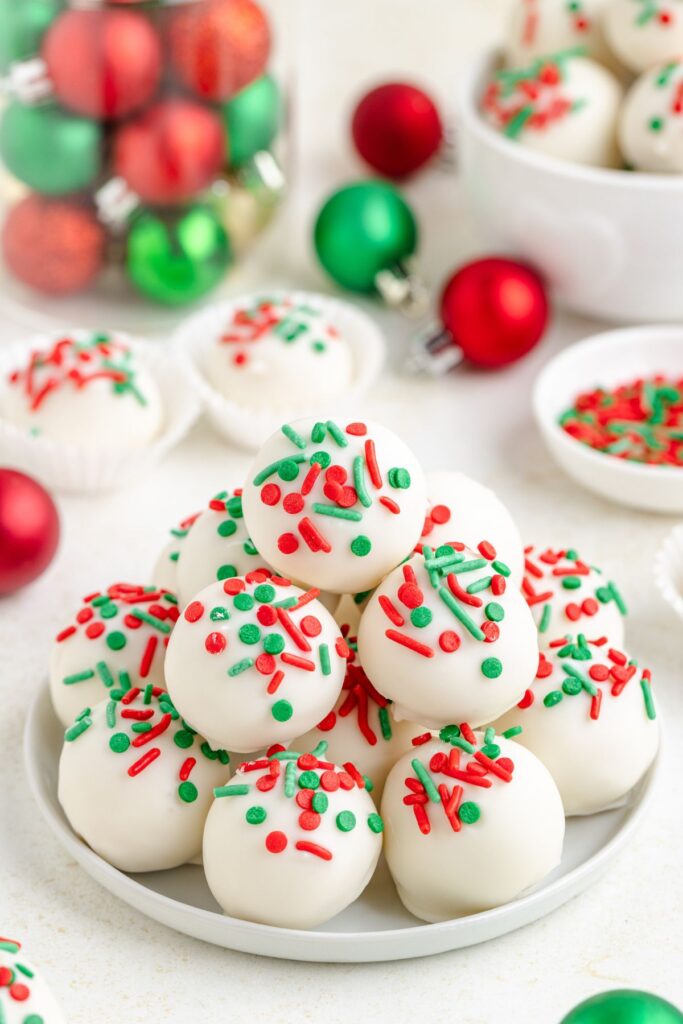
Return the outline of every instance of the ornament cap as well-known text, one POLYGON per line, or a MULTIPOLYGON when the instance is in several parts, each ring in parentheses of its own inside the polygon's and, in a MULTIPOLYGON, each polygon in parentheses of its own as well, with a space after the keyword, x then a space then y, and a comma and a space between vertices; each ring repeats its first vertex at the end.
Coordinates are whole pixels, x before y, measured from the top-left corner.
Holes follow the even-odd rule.
POLYGON ((420 317, 426 310, 429 299, 429 293, 416 261, 413 257, 409 256, 379 271, 375 276, 374 282, 377 290, 388 306, 398 309, 409 317, 420 317))
POLYGON ((32 105, 44 100, 52 95, 52 87, 44 60, 40 56, 11 63, 6 76, 0 79, 0 93, 17 100, 23 104, 32 105))
POLYGON ((122 177, 117 177, 112 178, 99 188, 94 197, 97 211, 100 220, 115 232, 122 232, 127 226, 129 219, 140 204, 139 197, 128 186, 122 177))
POLYGON ((434 377, 443 375, 453 369, 463 361, 464 355, 462 350, 456 343, 451 333, 440 324, 432 323, 420 331, 413 339, 409 357, 406 363, 406 369, 409 373, 418 374, 426 374, 434 377))
POLYGON ((265 205, 275 205, 282 199, 285 190, 286 180, 282 166, 273 153, 268 150, 261 150, 256 153, 236 170, 235 179, 238 184, 254 195, 259 202, 265 205))

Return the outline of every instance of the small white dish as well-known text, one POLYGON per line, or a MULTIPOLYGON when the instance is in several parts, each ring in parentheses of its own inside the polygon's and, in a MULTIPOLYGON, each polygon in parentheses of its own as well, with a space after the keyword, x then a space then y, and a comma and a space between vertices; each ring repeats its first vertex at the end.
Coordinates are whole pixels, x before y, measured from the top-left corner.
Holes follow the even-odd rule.
POLYGON ((318 929, 307 931, 276 928, 223 916, 209 891, 201 867, 189 865, 166 872, 126 875, 106 863, 73 834, 57 799, 57 779, 63 732, 52 710, 48 687, 43 685, 35 698, 27 719, 24 738, 24 754, 29 783, 40 811, 62 846, 97 883, 145 915, 177 931, 229 949, 286 959, 314 962, 364 963, 412 958, 462 948, 503 935, 546 915, 597 881, 629 839, 645 815, 655 785, 656 761, 623 806, 592 816, 569 818, 567 824, 562 863, 541 885, 511 903, 483 913, 435 924, 425 924, 410 915, 402 906, 383 862, 363 895, 345 911, 318 929))
POLYGON ((322 411, 327 416, 338 411, 357 410, 361 399, 380 374, 385 358, 385 342, 383 334, 372 318, 350 303, 324 294, 262 288, 256 293, 236 297, 206 307, 184 320, 174 335, 174 346, 185 368, 186 374, 200 398, 207 417, 218 434, 230 443, 255 452, 267 437, 288 420, 315 413, 319 408, 313 393, 306 408, 259 409, 241 405, 235 400, 228 398, 213 387, 204 370, 205 355, 208 348, 224 330, 235 309, 244 306, 258 294, 267 294, 274 299, 288 297, 298 304, 314 305, 350 344, 354 362, 354 379, 352 388, 336 399, 326 401, 322 411))
MULTIPOLYGON (((154 343, 139 339, 118 331, 112 331, 111 335, 128 345, 153 375, 161 394, 164 418, 161 433, 146 446, 133 450, 102 450, 89 449, 39 436, 35 437, 0 416, 0 453, 8 463, 36 477, 49 488, 60 492, 94 494, 121 489, 149 474, 154 464, 181 441, 199 414, 200 408, 196 395, 184 380, 182 370, 166 342, 154 343)), ((5 387, 6 378, 11 371, 24 363, 30 350, 47 347, 58 337, 92 335, 92 331, 79 328, 68 328, 61 331, 35 335, 0 348, 0 388, 5 387)))
POLYGON ((572 406, 580 393, 600 385, 611 387, 645 376, 661 373, 676 378, 683 378, 683 326, 650 325, 615 330, 594 335, 566 349, 549 361, 538 376, 533 391, 533 409, 540 430, 549 450, 562 469, 586 488, 612 501, 634 508, 663 513, 683 513, 683 468, 640 464, 601 453, 574 439, 561 428, 558 421, 561 414, 572 406))
POLYGON ((656 585, 665 601, 682 620, 683 618, 683 524, 679 524, 667 535, 656 553, 653 570, 656 585))

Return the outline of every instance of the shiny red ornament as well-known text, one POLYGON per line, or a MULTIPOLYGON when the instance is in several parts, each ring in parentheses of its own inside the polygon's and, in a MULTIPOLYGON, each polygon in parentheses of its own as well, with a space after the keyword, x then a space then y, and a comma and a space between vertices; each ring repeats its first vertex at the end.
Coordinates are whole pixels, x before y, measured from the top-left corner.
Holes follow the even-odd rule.
POLYGON ((448 281, 441 296, 440 309, 444 326, 468 361, 483 368, 494 369, 514 362, 529 352, 541 339, 548 321, 549 305, 545 286, 539 274, 529 266, 507 258, 491 257, 473 261, 460 268, 448 281))
POLYGON ((201 3, 187 4, 170 15, 167 39, 171 63, 180 80, 202 98, 213 101, 225 101, 262 74, 270 53, 271 40, 268 19, 260 7, 251 0, 205 0, 201 3))
POLYGON ((20 281, 41 292, 50 295, 64 295, 79 291, 90 284, 102 269, 105 255, 105 231, 89 208, 74 201, 49 198, 33 194, 24 198, 11 209, 4 222, 1 239, 2 254, 8 270, 20 281))
POLYGON ((224 161, 226 148, 224 128, 218 113, 194 101, 178 98, 159 102, 142 114, 119 128, 114 139, 114 165, 116 174, 122 176, 133 191, 150 204, 176 203, 194 196, 212 183, 219 173, 224 161))
POLYGON ((119 118, 137 110, 151 99, 159 84, 162 68, 162 50, 160 38, 148 18, 132 10, 73 10, 63 12, 51 26, 43 42, 42 53, 55 95, 64 106, 83 115, 99 118, 119 118))
POLYGON ((353 140, 358 152, 365 162, 381 174, 392 179, 401 179, 414 173, 435 155, 442 143, 443 131, 440 115, 432 99, 422 90, 410 84, 397 82, 384 84, 368 92, 358 104, 353 114, 351 128, 353 140))
POLYGON ((53 559, 58 545, 60 532, 59 517, 54 501, 46 490, 34 479, 20 472, 6 468, 0 468, 0 596, 12 593, 40 576, 53 559))

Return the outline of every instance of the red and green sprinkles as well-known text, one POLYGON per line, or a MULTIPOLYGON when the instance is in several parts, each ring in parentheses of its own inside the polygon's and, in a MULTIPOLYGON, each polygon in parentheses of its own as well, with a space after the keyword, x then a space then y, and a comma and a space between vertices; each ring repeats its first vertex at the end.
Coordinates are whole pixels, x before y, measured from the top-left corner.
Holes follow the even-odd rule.
POLYGON ((522 584, 522 593, 528 605, 533 611, 538 612, 538 629, 541 634, 547 633, 551 623, 553 605, 557 603, 567 620, 574 623, 593 618, 603 605, 614 603, 620 614, 627 615, 627 608, 621 593, 612 581, 603 582, 600 577, 600 570, 586 563, 573 548, 559 549, 547 549, 536 552, 533 546, 526 546, 525 551, 525 573, 522 584))
POLYGON ((650 25, 654 23, 661 28, 670 28, 675 22, 675 14, 671 8, 654 0, 636 0, 636 12, 634 18, 634 24, 641 28, 650 25))
MULTIPOLYGON (((217 493, 209 502, 209 509, 220 517, 220 521, 216 524, 216 534, 228 542, 237 540, 240 528, 244 529, 243 525, 242 488, 237 488, 232 491, 224 490, 217 493)), ((217 567, 215 574, 217 581, 234 578, 240 574, 237 566, 231 562, 227 562, 217 567)), ((256 557, 259 553, 251 538, 245 536, 241 545, 244 554, 251 557, 256 557)))
POLYGON ((485 90, 482 106, 493 122, 508 138, 517 139, 526 131, 541 133, 585 107, 586 100, 571 97, 564 92, 570 60, 583 52, 580 47, 537 59, 529 67, 521 69, 500 69, 485 90))
POLYGON ((374 746, 381 740, 389 742, 393 736, 389 707, 391 702, 385 698, 375 689, 357 660, 357 637, 349 635, 349 625, 343 625, 340 630, 347 650, 347 663, 345 677, 338 706, 329 713, 318 725, 318 729, 323 732, 332 732, 340 719, 346 719, 353 715, 357 729, 367 744, 374 746))
MULTIPOLYGON (((12 1003, 24 1004, 32 997, 30 983, 34 977, 34 972, 28 965, 14 958, 11 966, 0 962, 0 1024, 4 1024, 6 1017, 3 1007, 3 996, 6 995, 12 1003)), ((20 952, 21 946, 19 942, 8 938, 0 937, 0 953, 4 953, 13 958, 20 952)), ((22 1018, 21 1024, 48 1024, 40 1014, 32 1012, 22 1018)))
POLYGON ((305 344, 316 355, 326 352, 329 346, 339 342, 339 334, 335 327, 324 320, 322 312, 306 303, 297 303, 291 298, 271 298, 265 296, 256 298, 248 305, 235 308, 218 342, 226 346, 232 365, 239 368, 248 367, 257 344, 266 339, 274 339, 286 346, 294 344, 305 344))

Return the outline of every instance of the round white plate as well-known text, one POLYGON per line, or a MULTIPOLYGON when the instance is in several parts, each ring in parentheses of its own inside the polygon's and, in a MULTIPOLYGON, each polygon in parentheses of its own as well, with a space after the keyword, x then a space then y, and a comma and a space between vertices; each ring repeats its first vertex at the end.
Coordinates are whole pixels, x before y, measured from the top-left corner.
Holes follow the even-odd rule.
POLYGON ((32 791, 44 816, 63 846, 88 873, 105 888, 146 915, 178 931, 229 949, 288 959, 323 962, 363 962, 393 960, 434 954, 479 943, 506 933, 542 917, 585 889, 601 875, 629 838, 645 813, 653 788, 655 765, 639 785, 627 805, 591 817, 568 819, 562 863, 539 888, 509 904, 490 911, 437 924, 422 924, 402 907, 386 868, 382 865, 361 899, 322 927, 312 931, 288 930, 224 917, 208 890, 201 867, 190 865, 164 872, 127 875, 111 867, 76 837, 62 813, 57 797, 57 774, 63 731, 53 712, 47 685, 36 696, 27 719, 24 742, 26 766, 32 791))

